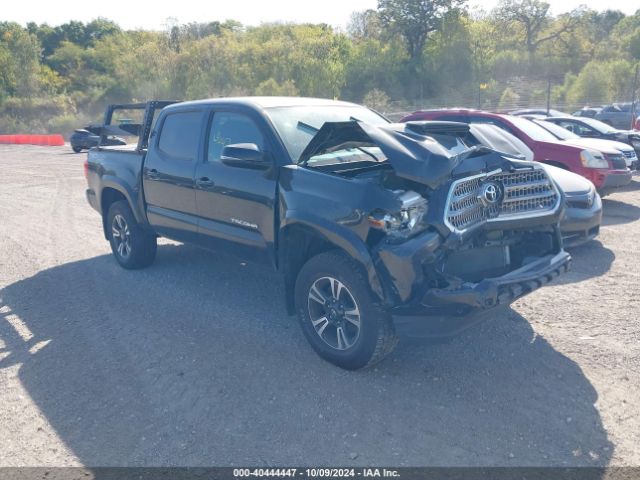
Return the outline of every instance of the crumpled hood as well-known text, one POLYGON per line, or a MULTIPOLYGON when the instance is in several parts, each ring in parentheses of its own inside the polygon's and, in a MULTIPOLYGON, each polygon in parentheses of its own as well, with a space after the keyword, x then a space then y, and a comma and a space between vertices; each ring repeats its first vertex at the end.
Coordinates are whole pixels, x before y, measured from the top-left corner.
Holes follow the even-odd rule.
POLYGON ((566 140, 565 143, 566 143, 587 148, 595 149, 607 154, 615 154, 626 151, 632 151, 633 149, 630 145, 620 142, 612 140, 589 138, 581 138, 577 139, 566 140))
POLYGON ((460 162, 459 157, 452 156, 440 145, 430 137, 415 132, 408 128, 406 124, 391 124, 383 126, 375 126, 356 121, 346 122, 328 122, 323 125, 307 146, 299 159, 299 163, 304 164, 312 157, 348 148, 367 147, 376 146, 380 148, 392 166, 397 176, 427 185, 433 189, 449 178, 460 162))

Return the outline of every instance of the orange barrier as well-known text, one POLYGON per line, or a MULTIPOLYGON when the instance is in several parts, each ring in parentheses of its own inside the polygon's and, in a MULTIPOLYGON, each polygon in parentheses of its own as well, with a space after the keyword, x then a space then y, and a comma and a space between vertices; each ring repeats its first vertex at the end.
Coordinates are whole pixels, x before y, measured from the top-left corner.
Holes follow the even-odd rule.
POLYGON ((59 134, 41 135, 18 134, 16 135, 0 135, 0 144, 25 144, 47 146, 64 146, 64 140, 63 136, 59 134))

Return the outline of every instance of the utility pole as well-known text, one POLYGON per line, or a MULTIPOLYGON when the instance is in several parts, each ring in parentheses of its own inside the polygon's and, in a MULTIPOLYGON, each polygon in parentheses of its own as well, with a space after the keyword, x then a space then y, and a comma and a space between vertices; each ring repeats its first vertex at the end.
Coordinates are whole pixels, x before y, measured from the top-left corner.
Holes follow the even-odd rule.
POLYGON ((551 76, 548 77, 547 96, 547 113, 548 117, 550 115, 551 99, 551 76))
POLYGON ((630 129, 634 128, 636 117, 636 100, 637 94, 636 96, 638 85, 639 69, 639 65, 636 65, 633 86, 632 90, 631 109, 631 122, 630 129))

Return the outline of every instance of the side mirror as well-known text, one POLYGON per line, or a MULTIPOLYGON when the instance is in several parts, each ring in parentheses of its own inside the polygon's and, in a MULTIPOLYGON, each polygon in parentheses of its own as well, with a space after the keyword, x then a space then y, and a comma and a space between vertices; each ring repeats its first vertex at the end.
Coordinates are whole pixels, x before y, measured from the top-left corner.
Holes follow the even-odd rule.
POLYGON ((221 155, 221 160, 225 165, 241 168, 268 169, 271 163, 266 159, 264 154, 256 144, 250 143, 243 143, 241 144, 236 144, 226 145, 223 149, 221 155))

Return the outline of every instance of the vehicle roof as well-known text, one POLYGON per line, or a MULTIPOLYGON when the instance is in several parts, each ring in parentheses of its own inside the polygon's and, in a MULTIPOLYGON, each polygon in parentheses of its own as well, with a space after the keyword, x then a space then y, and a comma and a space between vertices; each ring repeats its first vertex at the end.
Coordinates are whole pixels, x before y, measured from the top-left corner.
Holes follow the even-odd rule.
POLYGON ((568 115, 566 116, 553 116, 547 117, 543 120, 565 120, 578 121, 582 121, 585 119, 583 118, 588 118, 590 117, 580 117, 568 115))
MULTIPOLYGON (((560 111, 555 109, 550 109, 539 107, 541 108, 528 108, 510 111, 509 114, 518 116, 523 114, 527 114, 538 113, 545 115, 552 116, 547 113, 557 112, 556 113, 564 113, 560 111)), ((558 115, 553 115, 556 116, 558 115)))
POLYGON ((248 96, 246 97, 230 97, 214 98, 183 102, 174 104, 168 107, 167 110, 186 106, 217 105, 225 105, 234 104, 247 106, 253 108, 259 109, 279 107, 304 106, 328 106, 332 105, 349 106, 360 106, 349 102, 319 98, 302 97, 248 96))
POLYGON ((462 114, 473 113, 491 113, 486 111, 477 109, 467 108, 463 108, 457 107, 459 108, 447 108, 425 109, 418 110, 412 113, 414 114, 427 113, 458 113, 462 114))

